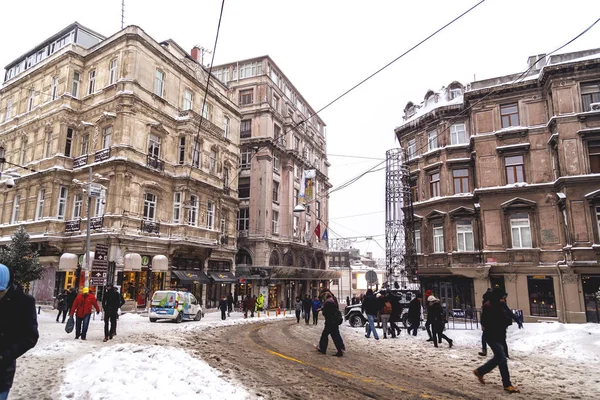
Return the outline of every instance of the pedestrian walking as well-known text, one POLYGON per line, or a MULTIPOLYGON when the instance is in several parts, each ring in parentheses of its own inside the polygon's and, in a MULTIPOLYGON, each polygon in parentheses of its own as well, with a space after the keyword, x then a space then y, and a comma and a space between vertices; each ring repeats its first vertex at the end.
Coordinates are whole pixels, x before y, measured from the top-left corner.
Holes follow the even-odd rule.
POLYGON ((231 293, 229 293, 227 297, 228 311, 228 315, 226 316, 230 317, 231 312, 233 311, 234 299, 233 294, 231 293))
POLYGON ((397 324, 401 321, 401 314, 403 308, 398 297, 391 293, 390 296, 392 304, 392 312, 390 316, 390 331, 392 338, 396 338, 401 332, 401 330, 397 324))
POLYGON ((322 304, 318 296, 314 296, 314 298, 312 301, 312 309, 313 321, 313 325, 317 325, 319 311, 321 310, 322 304))
POLYGON ((484 375, 490 372, 497 366, 500 371, 504 390, 510 393, 520 393, 519 389, 512 385, 508 368, 507 359, 504 350, 504 344, 506 337, 506 330, 511 321, 505 310, 505 294, 503 289, 499 288, 494 288, 491 293, 488 301, 483 305, 482 310, 481 322, 482 328, 485 332, 485 338, 488 345, 493 352, 494 356, 483 365, 473 371, 480 383, 485 384, 484 375))
POLYGON ((71 316, 76 315, 76 334, 75 339, 86 340, 90 318, 94 307, 96 311, 99 315, 100 309, 97 300, 93 293, 90 293, 89 288, 86 287, 82 289, 82 293, 77 296, 70 311, 69 315, 71 316))
POLYGON ((350 298, 348 295, 346 298, 346 305, 350 305, 351 303, 350 302, 350 298))
POLYGON ((56 322, 58 323, 61 316, 62 314, 62 321, 60 322, 64 323, 65 321, 68 310, 67 306, 67 302, 68 290, 65 289, 62 293, 58 295, 57 300, 57 304, 58 314, 56 318, 56 322))
POLYGON ((383 305, 381 309, 380 315, 383 331, 383 338, 387 340, 388 328, 388 323, 390 319, 393 310, 392 305, 391 292, 388 291, 382 298, 382 303, 383 305))
MULTIPOLYGON (((483 329, 482 332, 481 340, 482 346, 482 351, 478 353, 481 356, 487 356, 487 346, 485 338, 485 332, 483 329)), ((483 305, 488 301, 490 300, 490 296, 492 292, 492 288, 488 288, 486 292, 483 294, 482 299, 482 308, 483 310, 483 305)))
MULTIPOLYGON (((319 298, 321 301, 323 305, 326 301, 328 294, 332 300, 335 304, 336 308, 335 309, 339 311, 340 310, 339 306, 339 302, 337 298, 334 294, 329 288, 325 287, 321 292, 319 296, 319 298)), ((346 352, 346 348, 342 338, 340 334, 339 336, 339 340, 342 351, 346 352)), ((343 323, 343 317, 341 311, 339 313, 340 320, 339 324, 343 323)))
POLYGON ((221 320, 225 320, 227 315, 226 315, 228 311, 228 302, 227 297, 223 296, 220 301, 219 304, 219 308, 221 312, 221 320))
POLYGON ((70 287, 67 296, 67 311, 69 311, 71 309, 74 302, 77 296, 77 291, 75 287, 70 287))
POLYGON ((248 311, 250 308, 251 297, 248 293, 245 298, 242 302, 243 308, 244 318, 247 318, 248 316, 248 311))
POLYGON ((363 299, 361 306, 361 311, 367 315, 368 325, 367 323, 365 337, 369 339, 372 331, 373 335, 376 340, 379 340, 379 337, 375 328, 375 320, 379 311, 380 311, 381 307, 380 303, 376 297, 373 293, 372 289, 368 289, 363 299))
POLYGON ((115 289, 112 283, 108 283, 106 286, 106 291, 102 300, 102 308, 104 312, 104 338, 103 342, 107 342, 108 340, 113 339, 116 329, 118 310, 121 305, 121 296, 115 289))
POLYGON ((445 335, 443 333, 444 328, 446 322, 445 313, 441 305, 439 300, 433 296, 429 296, 428 300, 431 304, 428 311, 428 319, 431 313, 431 324, 433 340, 434 345, 437 349, 439 342, 441 345, 443 339, 447 341, 450 348, 453 346, 453 341, 445 335))
POLYGON ((331 292, 324 293, 325 300, 322 306, 322 311, 325 321, 324 326, 319 343, 315 348, 320 354, 325 354, 328 346, 329 335, 331 335, 332 341, 333 341, 337 351, 334 356, 340 357, 344 355, 345 347, 339 331, 339 326, 343 321, 342 315, 339 309, 339 305, 331 292))
POLYGON ((409 303, 408 318, 410 325, 408 329, 409 335, 412 331, 413 336, 417 336, 418 329, 420 325, 422 311, 421 302, 422 299, 420 294, 409 303))
POLYGON ((257 298, 256 297, 255 304, 255 310, 259 312, 264 310, 264 296, 261 292, 257 298))
POLYGON ((425 326, 426 330, 428 334, 428 338, 427 341, 433 341, 433 338, 431 330, 431 320, 429 316, 429 310, 430 304, 428 300, 429 297, 433 295, 433 292, 430 290, 426 290, 425 295, 426 304, 427 316, 425 326))
POLYGON ((39 337, 35 300, 31 295, 24 293, 22 286, 18 283, 13 281, 11 273, 7 266, 0 264, 0 400, 6 400, 13 383, 16 370, 16 359, 35 346, 39 337))
POLYGON ((304 316, 305 324, 308 325, 310 320, 310 314, 312 307, 312 300, 311 300, 309 295, 307 293, 303 301, 303 312, 304 316))
POLYGON ((255 309, 256 307, 257 299, 256 295, 254 295, 250 298, 249 305, 252 319, 254 316, 255 309))
POLYGON ((296 297, 295 304, 294 302, 295 311, 297 322, 298 324, 300 321, 300 319, 303 307, 303 303, 300 297, 296 297))
MULTIPOLYGON (((509 322, 507 328, 512 325, 512 321, 514 320, 517 324, 519 329, 523 329, 523 324, 521 320, 516 316, 508 306, 506 303, 507 294, 505 293, 503 297, 502 305, 507 316, 509 322)), ((506 358, 510 358, 508 350, 508 348, 506 340, 506 336, 505 334, 503 342, 503 346, 506 358)))

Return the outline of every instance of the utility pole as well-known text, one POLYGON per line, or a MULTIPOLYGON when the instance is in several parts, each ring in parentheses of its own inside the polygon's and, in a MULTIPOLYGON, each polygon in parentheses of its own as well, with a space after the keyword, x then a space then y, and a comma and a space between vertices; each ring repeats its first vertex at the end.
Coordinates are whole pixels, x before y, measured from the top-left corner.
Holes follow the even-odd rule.
POLYGON ((86 267, 84 271, 84 287, 89 287, 90 277, 90 270, 91 272, 90 263, 90 258, 91 236, 91 231, 90 227, 91 217, 91 198, 92 200, 91 192, 91 188, 93 177, 92 172, 92 168, 90 165, 89 170, 89 184, 87 196, 88 197, 87 206, 87 223, 86 246, 86 261, 85 263, 86 267))

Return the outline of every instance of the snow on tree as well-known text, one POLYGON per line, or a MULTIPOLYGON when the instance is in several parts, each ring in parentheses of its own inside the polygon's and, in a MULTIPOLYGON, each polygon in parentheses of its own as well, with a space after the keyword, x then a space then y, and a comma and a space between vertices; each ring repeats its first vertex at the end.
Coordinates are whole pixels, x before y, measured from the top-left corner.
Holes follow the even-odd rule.
POLYGON ((12 273, 15 281, 25 285, 32 281, 37 280, 41 277, 43 267, 39 262, 39 256, 36 250, 32 252, 29 235, 25 228, 21 226, 14 233, 11 238, 11 243, 0 250, 0 263, 8 266, 12 273))

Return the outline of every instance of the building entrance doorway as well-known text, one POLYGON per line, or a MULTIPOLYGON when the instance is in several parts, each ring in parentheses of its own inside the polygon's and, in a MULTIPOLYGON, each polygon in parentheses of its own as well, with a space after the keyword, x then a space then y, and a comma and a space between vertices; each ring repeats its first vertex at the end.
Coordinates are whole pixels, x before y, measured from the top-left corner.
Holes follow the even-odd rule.
POLYGON ((586 276, 582 276, 582 281, 584 300, 587 323, 588 322, 600 323, 600 275, 590 275, 586 276))
POLYGON ((454 308, 453 301, 453 290, 451 282, 440 282, 440 300, 441 304, 444 309, 449 310, 454 308))

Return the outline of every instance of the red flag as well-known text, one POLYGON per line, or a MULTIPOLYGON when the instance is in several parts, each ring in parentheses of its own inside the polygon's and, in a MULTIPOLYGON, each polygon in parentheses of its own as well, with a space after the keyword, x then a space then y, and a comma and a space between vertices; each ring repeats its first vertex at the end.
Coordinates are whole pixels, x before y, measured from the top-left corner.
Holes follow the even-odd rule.
POLYGON ((320 237, 320 221, 316 227, 314 232, 317 238, 318 241, 320 237))

